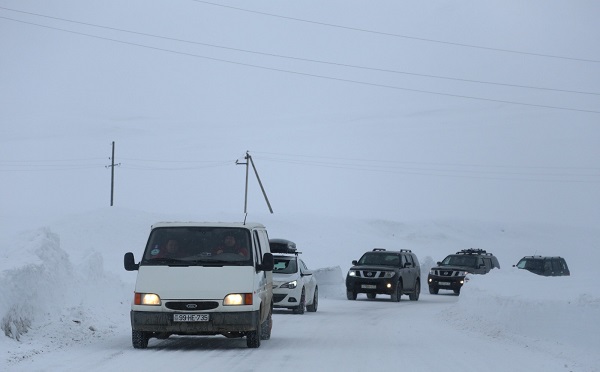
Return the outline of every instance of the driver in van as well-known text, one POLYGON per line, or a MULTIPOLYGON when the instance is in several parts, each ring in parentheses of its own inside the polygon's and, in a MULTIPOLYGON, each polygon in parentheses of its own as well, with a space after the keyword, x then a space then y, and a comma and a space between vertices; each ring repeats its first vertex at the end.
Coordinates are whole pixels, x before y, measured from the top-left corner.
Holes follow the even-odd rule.
POLYGON ((235 236, 232 234, 225 234, 222 244, 218 246, 215 250, 214 254, 231 253, 238 254, 247 257, 250 255, 248 249, 241 245, 237 242, 235 236))

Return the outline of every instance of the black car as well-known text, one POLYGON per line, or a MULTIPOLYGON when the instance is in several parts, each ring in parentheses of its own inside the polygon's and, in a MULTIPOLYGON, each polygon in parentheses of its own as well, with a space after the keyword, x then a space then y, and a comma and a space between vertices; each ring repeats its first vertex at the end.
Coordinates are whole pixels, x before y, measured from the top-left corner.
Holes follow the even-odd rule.
POLYGON ((359 260, 354 260, 346 278, 347 300, 356 300, 358 293, 365 293, 369 299, 374 299, 377 294, 390 295, 392 301, 399 302, 402 294, 408 294, 411 301, 418 301, 420 292, 420 266, 416 255, 410 250, 390 251, 380 248, 376 248, 363 254, 359 260))
POLYGON ((515 266, 520 269, 524 269, 536 274, 544 276, 570 276, 570 271, 564 258, 556 256, 557 257, 539 256, 525 256, 515 266))
POLYGON ((452 290, 454 293, 459 294, 462 286, 464 284, 467 274, 485 274, 494 268, 500 268, 498 260, 494 255, 481 249, 466 249, 447 256, 443 261, 437 263, 438 266, 431 268, 428 278, 429 293, 438 295, 439 289, 452 290))

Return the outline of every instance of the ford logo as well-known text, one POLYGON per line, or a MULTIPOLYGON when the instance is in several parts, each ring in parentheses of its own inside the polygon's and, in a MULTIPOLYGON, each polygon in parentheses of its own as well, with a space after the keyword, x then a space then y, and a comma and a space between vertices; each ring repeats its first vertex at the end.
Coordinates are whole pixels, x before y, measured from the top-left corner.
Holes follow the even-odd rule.
POLYGON ((194 309, 197 308, 197 304, 188 304, 187 303, 186 308, 190 309, 194 309))

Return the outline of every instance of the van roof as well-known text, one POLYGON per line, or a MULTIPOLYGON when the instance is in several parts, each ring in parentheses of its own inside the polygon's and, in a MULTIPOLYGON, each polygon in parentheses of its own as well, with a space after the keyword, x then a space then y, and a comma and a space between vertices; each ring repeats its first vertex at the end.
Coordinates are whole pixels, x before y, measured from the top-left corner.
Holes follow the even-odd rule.
POLYGON ((248 222, 244 223, 240 222, 195 222, 191 221, 185 222, 171 221, 169 222, 157 222, 152 225, 151 229, 162 227, 213 227, 236 228, 245 228, 249 229, 256 228, 266 228, 262 223, 248 222))

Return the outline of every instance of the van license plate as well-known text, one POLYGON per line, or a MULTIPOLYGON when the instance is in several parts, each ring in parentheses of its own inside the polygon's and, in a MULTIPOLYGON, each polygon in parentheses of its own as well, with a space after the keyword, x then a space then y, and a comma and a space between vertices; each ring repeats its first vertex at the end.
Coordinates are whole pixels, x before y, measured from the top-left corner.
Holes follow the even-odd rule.
POLYGON ((209 321, 209 314, 174 314, 172 319, 176 322, 202 322, 209 321))
POLYGON ((377 288, 376 285, 372 285, 365 284, 361 285, 361 288, 366 289, 375 289, 377 288))

